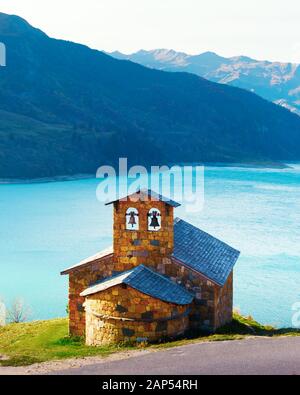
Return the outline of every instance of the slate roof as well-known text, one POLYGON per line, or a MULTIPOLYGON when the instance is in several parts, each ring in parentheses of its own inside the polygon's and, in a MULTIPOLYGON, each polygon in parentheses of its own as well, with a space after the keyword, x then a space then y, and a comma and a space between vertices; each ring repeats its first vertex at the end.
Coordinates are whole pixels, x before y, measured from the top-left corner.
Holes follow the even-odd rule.
POLYGON ((194 297, 195 296, 186 290, 186 289, 167 278, 149 268, 143 265, 141 265, 130 270, 104 280, 93 285, 81 293, 81 296, 86 296, 101 292, 117 285, 125 284, 143 293, 165 302, 181 305, 186 305, 191 303, 194 297))
POLYGON ((111 246, 99 252, 94 255, 83 260, 77 264, 69 268, 64 270, 61 274, 62 275, 68 274, 72 271, 83 267, 90 264, 91 263, 100 259, 110 257, 108 256, 113 255, 113 246, 111 246))
POLYGON ((240 254, 240 252, 198 228, 180 219, 175 219, 174 224, 174 248, 173 257, 192 269, 202 274, 214 282, 223 287, 236 262, 240 254))
MULTIPOLYGON (((205 276, 210 280, 221 286, 225 285, 227 279, 240 255, 240 252, 198 228, 178 218, 174 222, 174 251, 172 257, 177 261, 205 276)), ((74 270, 90 265, 95 261, 113 256, 113 246, 101 251, 96 254, 61 272, 61 275, 68 274, 74 270)))
POLYGON ((111 201, 107 203, 106 204, 106 205, 110 205, 118 201, 121 201, 131 197, 129 196, 133 196, 136 194, 140 194, 143 196, 150 197, 154 202, 157 201, 162 201, 171 206, 175 208, 180 206, 180 203, 174 201, 149 189, 141 189, 143 190, 139 190, 135 193, 131 195, 126 196, 122 198, 111 201))

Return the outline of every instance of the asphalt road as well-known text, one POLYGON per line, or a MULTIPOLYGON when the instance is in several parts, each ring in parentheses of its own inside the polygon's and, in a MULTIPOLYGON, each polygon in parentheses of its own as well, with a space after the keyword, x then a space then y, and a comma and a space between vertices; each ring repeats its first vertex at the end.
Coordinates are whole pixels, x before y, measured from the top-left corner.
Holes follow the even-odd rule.
POLYGON ((258 338, 240 341, 217 342, 192 344, 162 351, 155 352, 151 352, 145 355, 132 357, 127 359, 96 364, 73 369, 64 370, 53 374, 66 375, 161 375, 187 375, 192 374, 201 375, 205 374, 212 375, 300 375, 300 337, 286 337, 282 338, 258 338))

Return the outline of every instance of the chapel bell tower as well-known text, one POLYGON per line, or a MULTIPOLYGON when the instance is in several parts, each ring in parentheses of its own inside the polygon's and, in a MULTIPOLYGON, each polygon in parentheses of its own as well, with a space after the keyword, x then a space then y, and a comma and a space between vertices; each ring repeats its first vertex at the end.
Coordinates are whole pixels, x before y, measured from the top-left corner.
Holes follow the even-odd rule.
POLYGON ((180 204, 168 199, 149 190, 141 190, 125 198, 108 203, 114 206, 113 232, 114 254, 114 271, 119 272, 126 271, 142 264, 153 268, 159 270, 162 260, 172 254, 174 246, 174 208, 179 206, 180 204))

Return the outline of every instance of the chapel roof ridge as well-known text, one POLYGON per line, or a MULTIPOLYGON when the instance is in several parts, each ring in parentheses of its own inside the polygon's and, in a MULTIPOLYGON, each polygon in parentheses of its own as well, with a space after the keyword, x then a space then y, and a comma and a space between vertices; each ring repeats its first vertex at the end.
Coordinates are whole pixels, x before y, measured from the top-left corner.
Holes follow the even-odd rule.
POLYGON ((180 206, 181 204, 169 198, 150 189, 144 188, 146 189, 139 189, 135 192, 128 194, 127 195, 120 198, 116 198, 110 201, 105 204, 106 206, 109 205, 113 204, 119 201, 125 201, 132 197, 133 199, 137 195, 143 196, 147 202, 150 196, 150 201, 156 202, 159 201, 165 202, 167 204, 175 208, 180 206))

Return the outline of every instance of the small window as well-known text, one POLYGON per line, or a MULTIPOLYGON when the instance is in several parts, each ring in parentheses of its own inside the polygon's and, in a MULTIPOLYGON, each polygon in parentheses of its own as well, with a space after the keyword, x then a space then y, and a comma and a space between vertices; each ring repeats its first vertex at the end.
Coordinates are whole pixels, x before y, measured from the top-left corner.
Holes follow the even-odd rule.
POLYGON ((148 216, 148 230, 151 231, 159 231, 161 228, 161 214, 159 210, 155 208, 153 208, 149 211, 148 216))
POLYGON ((137 209, 135 208, 128 208, 128 209, 126 212, 126 229, 131 231, 135 231, 139 229, 139 214, 137 209))

